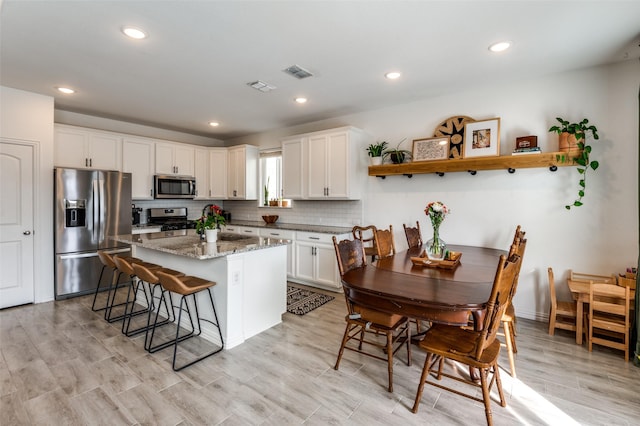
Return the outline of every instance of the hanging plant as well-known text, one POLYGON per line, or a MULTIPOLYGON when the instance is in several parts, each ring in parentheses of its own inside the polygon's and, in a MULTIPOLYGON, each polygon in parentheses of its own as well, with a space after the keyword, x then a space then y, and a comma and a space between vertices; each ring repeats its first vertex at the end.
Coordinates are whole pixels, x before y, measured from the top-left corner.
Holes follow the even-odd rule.
POLYGON ((564 162, 572 161, 578 165, 577 170, 580 175, 578 193, 578 197, 574 200, 573 204, 566 205, 565 207, 568 211, 573 207, 578 207, 583 205, 582 200, 585 194, 586 184, 586 180, 589 170, 597 170, 599 166, 599 162, 595 160, 591 160, 592 146, 586 144, 586 138, 590 135, 595 140, 599 140, 598 129, 593 125, 588 125, 589 121, 585 118, 580 122, 576 123, 572 123, 557 116, 556 120, 561 124, 550 127, 549 132, 554 132, 561 136, 566 133, 575 137, 577 144, 577 151, 575 156, 570 157, 570 151, 566 154, 557 154, 557 161, 564 162))

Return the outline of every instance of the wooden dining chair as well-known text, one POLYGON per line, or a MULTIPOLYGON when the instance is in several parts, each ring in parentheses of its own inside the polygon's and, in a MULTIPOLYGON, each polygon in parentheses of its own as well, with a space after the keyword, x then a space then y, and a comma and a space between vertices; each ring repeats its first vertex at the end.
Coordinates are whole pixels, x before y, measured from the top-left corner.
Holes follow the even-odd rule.
POLYGON ((576 281, 580 281, 592 283, 597 283, 616 284, 616 278, 614 274, 609 275, 605 275, 588 273, 578 272, 569 269, 569 280, 576 281))
POLYGON ((396 252, 393 235, 393 229, 391 224, 388 230, 377 229, 375 233, 375 240, 377 252, 376 253, 376 257, 379 259, 388 257, 393 256, 396 252))
POLYGON ((630 288, 611 284, 593 283, 590 287, 588 325, 588 348, 591 353, 593 344, 610 347, 624 351, 625 362, 629 360, 629 333, 631 325, 630 316, 630 288))
POLYGON ((568 302, 566 301, 558 301, 556 295, 554 276, 553 270, 550 266, 548 269, 548 275, 550 298, 549 329, 548 330, 548 335, 555 335, 555 328, 577 332, 577 306, 575 301, 568 302))
MULTIPOLYGON (((388 369, 388 391, 393 393, 393 356, 401 347, 406 346, 407 352, 407 365, 411 366, 411 334, 407 317, 395 314, 388 314, 360 304, 354 301, 354 292, 342 283, 347 307, 346 324, 345 330, 334 369, 337 371, 345 349, 353 351, 380 360, 387 361, 388 369), (363 350, 363 345, 374 348, 375 352, 363 350), (385 342, 381 341, 380 336, 386 336, 385 342)), ((350 270, 367 267, 366 259, 362 243, 360 239, 337 241, 334 235, 333 241, 341 277, 350 270)))
POLYGON ((355 226, 352 228, 352 232, 354 239, 358 239, 362 241, 366 256, 370 257, 372 261, 374 260, 377 252, 376 244, 376 240, 375 240, 377 228, 373 225, 369 225, 367 226, 355 226))
MULTIPOLYGON (((520 262, 518 265, 515 276, 510 301, 502 317, 502 325, 510 366, 510 373, 512 377, 516 378, 515 361, 515 353, 517 353, 516 336, 516 315, 514 306, 512 302, 516 292, 519 279, 520 270, 526 247, 527 241, 528 240, 517 237, 511 247, 509 254, 518 254, 520 257, 520 262)), ((524 232, 521 232, 520 236, 524 236, 524 232)))
POLYGON ((493 425, 492 418, 490 392, 494 384, 497 388, 501 406, 506 406, 497 363, 501 345, 496 338, 501 319, 508 305, 515 281, 514 279, 521 259, 516 253, 507 259, 503 254, 499 260, 490 296, 486 304, 486 309, 481 330, 477 331, 466 328, 437 324, 433 325, 426 333, 419 345, 427 354, 412 411, 417 413, 425 384, 429 384, 476 401, 484 403, 487 425, 493 425), (480 384, 468 376, 459 374, 450 374, 443 371, 445 358, 478 370, 480 375, 480 384), (441 384, 442 377, 467 384, 482 390, 482 398, 478 398, 475 394, 462 392, 459 385, 454 388, 441 384), (431 373, 435 373, 437 381, 427 381, 431 373))
POLYGON ((410 248, 421 246, 423 243, 419 222, 416 220, 416 227, 409 227, 404 224, 403 225, 404 230, 408 246, 410 248))

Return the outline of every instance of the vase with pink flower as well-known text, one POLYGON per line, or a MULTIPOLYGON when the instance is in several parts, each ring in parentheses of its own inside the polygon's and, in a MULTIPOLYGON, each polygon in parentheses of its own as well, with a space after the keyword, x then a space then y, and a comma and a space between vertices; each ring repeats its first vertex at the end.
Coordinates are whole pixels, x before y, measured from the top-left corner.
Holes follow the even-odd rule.
POLYGON ((425 211, 431 222, 433 230, 433 237, 426 242, 425 252, 430 260, 440 260, 444 259, 446 251, 446 243, 440 238, 439 229, 446 216, 450 211, 448 207, 438 200, 434 202, 431 202, 426 206, 425 211))

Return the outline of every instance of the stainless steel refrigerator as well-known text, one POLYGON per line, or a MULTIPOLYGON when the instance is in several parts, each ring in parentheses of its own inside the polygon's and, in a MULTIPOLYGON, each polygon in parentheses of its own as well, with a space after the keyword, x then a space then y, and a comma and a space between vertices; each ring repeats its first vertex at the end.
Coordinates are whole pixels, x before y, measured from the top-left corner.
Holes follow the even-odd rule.
MULTIPOLYGON (((130 234, 132 225, 131 204, 131 174, 113 171, 88 170, 55 168, 54 175, 55 204, 54 208, 55 232, 54 240, 55 248, 55 298, 61 299, 90 293, 94 291, 100 277, 102 266, 97 254, 98 250, 106 250, 110 253, 130 255, 130 245, 115 242, 110 237, 121 234, 130 234)), ((112 275, 105 272, 100 283, 102 287, 108 286, 112 275)))

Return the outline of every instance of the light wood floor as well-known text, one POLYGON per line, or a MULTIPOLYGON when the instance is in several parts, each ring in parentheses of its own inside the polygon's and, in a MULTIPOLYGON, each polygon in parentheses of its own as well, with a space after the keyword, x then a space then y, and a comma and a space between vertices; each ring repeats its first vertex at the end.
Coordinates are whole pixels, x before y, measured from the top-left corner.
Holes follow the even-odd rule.
MULTIPOLYGON (((0 425, 95 425, 143 424, 190 425, 213 424, 238 425, 266 424, 270 425, 301 424, 416 425, 485 424, 483 408, 480 404, 427 385, 418 415, 410 413, 425 355, 414 346, 414 364, 409 368, 398 356, 394 368, 394 393, 386 392, 386 364, 351 352, 345 354, 339 372, 333 369, 344 326, 345 303, 341 294, 335 300, 304 316, 285 314, 281 324, 249 340, 243 345, 216 355, 178 373, 171 371, 169 349, 151 355, 143 350, 143 337, 129 338, 121 336, 120 323, 110 325, 89 309, 91 297, 19 307, 0 311, 0 425)), ((553 337, 546 334, 546 324, 520 319, 518 323, 517 381, 502 370, 503 385, 509 404, 504 409, 494 400, 492 406, 496 425, 525 424, 639 425, 640 421, 640 368, 624 362, 619 352, 597 347, 590 354, 585 347, 576 346, 573 335, 560 331, 553 337)), ((503 349, 500 365, 509 366, 503 349)))

